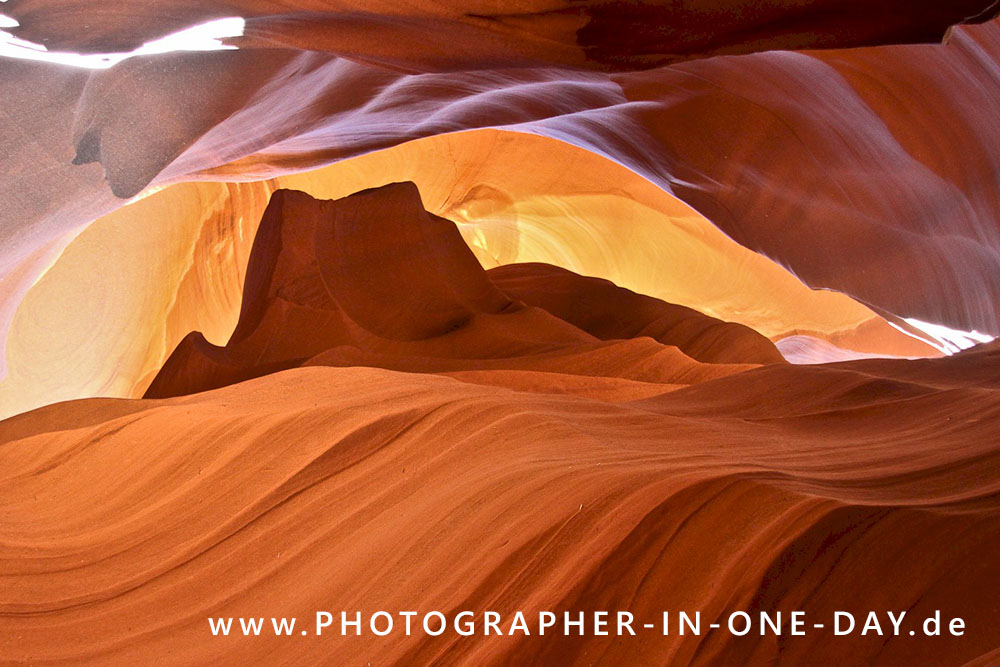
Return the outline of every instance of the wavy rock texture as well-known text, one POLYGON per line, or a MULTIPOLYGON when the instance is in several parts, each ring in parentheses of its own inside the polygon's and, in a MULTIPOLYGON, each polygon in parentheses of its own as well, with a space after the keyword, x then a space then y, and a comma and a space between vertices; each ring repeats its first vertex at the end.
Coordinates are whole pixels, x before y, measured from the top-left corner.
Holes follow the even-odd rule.
POLYGON ((799 664, 818 655, 843 664, 912 664, 933 656, 938 665, 988 659, 1000 640, 995 620, 1000 452, 992 436, 1000 410, 1000 356, 995 345, 946 359, 915 361, 876 360, 812 367, 728 363, 779 361, 777 350, 756 332, 548 265, 508 265, 484 272, 453 223, 425 212, 413 184, 395 184, 328 202, 283 189, 271 196, 248 262, 240 320, 226 347, 211 347, 199 333, 184 340, 151 385, 151 397, 217 389, 163 400, 88 400, 46 407, 0 423, 1 626, 3 659, 104 664, 144 662, 153 654, 161 664, 267 660, 308 663, 329 659, 393 662, 541 663, 799 664), (270 614, 306 617, 331 607, 357 609, 588 610, 627 608, 643 619, 669 609, 700 609, 711 619, 737 609, 830 616, 834 610, 905 609, 916 618, 940 609, 965 617, 969 633, 963 638, 862 637, 741 640, 722 633, 621 641, 611 637, 357 637, 211 638, 206 617, 270 614))
MULTIPOLYGON (((366 368, 299 368, 211 392, 163 401, 83 401, 35 411, 0 424, 4 545, 0 613, 4 658, 102 663, 142 662, 154 654, 163 665, 223 660, 316 662, 330 659, 388 662, 548 663, 799 664, 818 654, 842 664, 962 663, 989 653, 1000 640, 995 620, 998 453, 992 434, 997 413, 997 352, 986 350, 912 368, 909 362, 853 362, 864 366, 801 367, 779 364, 630 403, 631 387, 608 387, 609 398, 527 393, 509 387, 507 375, 484 372, 471 381, 366 368), (713 617, 740 608, 830 614, 833 609, 866 610, 873 605, 917 614, 960 609, 970 628, 965 639, 862 638, 740 641, 723 634, 624 641, 592 636, 568 640, 531 638, 302 638, 208 639, 207 615, 305 615, 328 607, 526 610, 627 608, 654 617, 663 608, 700 608, 713 617), (965 367, 981 369, 972 388, 965 367)), ((597 373, 597 367, 579 362, 571 373, 597 373)), ((546 387, 558 384, 531 372, 546 387)))
POLYGON ((135 58, 88 77, 64 75, 73 85, 52 85, 51 66, 25 66, 11 90, 32 89, 32 95, 11 94, 16 113, 3 118, 20 151, 37 166, 30 179, 0 184, 7 205, 1 213, 6 245, 2 312, 8 319, 45 266, 35 259, 44 248, 63 243, 92 221, 122 205, 100 182, 95 165, 73 166, 70 161, 100 160, 116 194, 130 197, 147 187, 192 180, 259 180, 321 166, 420 138, 487 126, 545 135, 609 158, 688 203, 734 240, 787 266, 810 286, 840 290, 886 313, 996 334, 998 330, 996 170, 996 101, 989 93, 1000 81, 998 23, 957 30, 946 46, 891 46, 817 53, 770 52, 736 58, 716 58, 638 73, 604 74, 549 68, 479 70, 405 75, 319 53, 269 49, 135 58))
POLYGON ((888 43, 940 41, 952 24, 987 20, 998 13, 995 3, 984 0, 955 0, 944 5, 930 1, 879 0, 862 5, 842 0, 755 2, 748 0, 687 0, 680 2, 621 3, 610 0, 526 0, 501 4, 484 0, 472 2, 409 2, 404 5, 386 0, 294 0, 278 4, 261 0, 219 0, 210 4, 188 0, 172 3, 170 13, 163 12, 153 0, 125 0, 97 9, 82 0, 7 0, 5 12, 21 24, 14 31, 20 37, 59 50, 102 52, 132 50, 153 39, 213 19, 236 15, 250 20, 246 36, 234 41, 243 48, 281 46, 329 51, 366 61, 420 71, 518 64, 546 65, 559 64, 603 69, 649 67, 694 57, 777 49, 836 48, 888 43), (80 20, 87 20, 85 30, 79 29, 80 20))
POLYGON ((994 664, 999 654, 998 591, 1000 352, 994 343, 951 357, 904 318, 1000 335, 1000 95, 1000 5, 984 0, 947 2, 772 0, 435 2, 221 0, 214 2, 8 0, 0 8, 21 23, 14 32, 55 50, 124 50, 201 20, 237 15, 247 19, 239 50, 136 57, 94 73, 4 60, 0 203, 0 418, 0 462, 0 662, 33 664, 380 663, 543 664, 994 664), (611 637, 210 637, 207 616, 310 616, 315 609, 629 610, 644 618, 686 608, 714 619, 735 610, 863 614, 871 609, 962 616, 968 629, 962 638, 681 636, 611 637))

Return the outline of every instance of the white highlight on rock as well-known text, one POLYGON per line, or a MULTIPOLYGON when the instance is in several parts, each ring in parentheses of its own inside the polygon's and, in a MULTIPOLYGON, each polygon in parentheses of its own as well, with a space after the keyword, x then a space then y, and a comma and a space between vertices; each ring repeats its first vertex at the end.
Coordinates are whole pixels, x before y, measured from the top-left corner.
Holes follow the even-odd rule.
MULTIPOLYGON (((50 52, 42 45, 22 40, 7 32, 0 30, 0 57, 38 60, 91 69, 104 69, 133 56, 158 54, 179 51, 207 51, 236 49, 237 47, 224 44, 221 39, 242 36, 246 21, 240 17, 228 17, 197 25, 148 43, 131 52, 102 54, 81 54, 65 52, 50 52)), ((12 18, 0 15, 0 28, 14 28, 19 24, 12 18)))
POLYGON ((961 331, 937 324, 925 322, 914 318, 904 318, 907 323, 925 333, 938 343, 937 346, 946 354, 951 355, 979 344, 988 343, 994 341, 995 337, 975 331, 961 331))

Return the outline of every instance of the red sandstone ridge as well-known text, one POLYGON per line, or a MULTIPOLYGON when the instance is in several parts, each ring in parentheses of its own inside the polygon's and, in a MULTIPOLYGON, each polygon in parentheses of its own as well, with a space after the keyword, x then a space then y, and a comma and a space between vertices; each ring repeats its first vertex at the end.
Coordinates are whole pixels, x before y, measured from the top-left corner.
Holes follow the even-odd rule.
POLYGON ((358 193, 337 201, 319 201, 302 192, 280 190, 273 195, 258 230, 248 266, 240 319, 226 347, 211 346, 199 332, 184 338, 145 393, 150 398, 173 396, 216 388, 280 370, 305 365, 365 365, 427 372, 504 371, 564 371, 576 360, 572 374, 602 376, 610 372, 630 381, 685 384, 741 370, 749 364, 784 362, 773 343, 745 326, 725 323, 692 310, 631 293, 608 283, 544 265, 516 265, 485 273, 452 222, 426 212, 413 183, 400 183, 358 193), (588 372, 588 364, 604 364, 616 356, 620 369, 588 372))
MULTIPOLYGON (((377 664, 542 664, 799 665, 821 660, 839 665, 992 664, 1000 643, 995 594, 1000 582, 995 558, 1000 542, 997 351, 989 349, 922 363, 886 361, 815 367, 775 364, 638 401, 555 395, 458 382, 451 378, 369 368, 301 367, 204 393, 162 400, 88 400, 50 406, 0 423, 0 533, 5 547, 0 572, 0 661, 68 664, 324 663, 330 660, 377 664), (314 612, 343 610, 496 611, 508 620, 516 612, 626 610, 655 624, 665 610, 701 610, 707 622, 738 610, 771 615, 803 610, 811 621, 829 623, 835 609, 863 617, 870 609, 906 611, 911 620, 941 613, 965 619, 966 636, 917 637, 886 635, 733 636, 726 632, 637 636, 495 636, 473 635, 314 636, 314 612), (297 616, 309 636, 212 637, 208 617, 297 616), (981 370, 970 386, 963 375, 969 367, 981 370)), ((568 375, 534 373, 552 386, 568 375)))
POLYGON ((785 360, 770 341, 746 326, 721 321, 686 307, 668 303, 621 288, 606 280, 579 276, 567 270, 544 264, 516 264, 493 268, 488 273, 490 280, 506 294, 527 304, 539 307, 603 340, 649 337, 665 344, 677 347, 696 360, 708 363, 779 363, 785 360))

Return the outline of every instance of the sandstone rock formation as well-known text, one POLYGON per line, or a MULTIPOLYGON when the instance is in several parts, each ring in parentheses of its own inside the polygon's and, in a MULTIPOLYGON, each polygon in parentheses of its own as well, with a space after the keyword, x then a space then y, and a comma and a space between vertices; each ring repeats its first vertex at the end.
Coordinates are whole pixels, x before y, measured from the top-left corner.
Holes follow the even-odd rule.
POLYGON ((138 55, 93 72, 44 62, 0 60, 0 508, 0 664, 353 664, 990 665, 1000 661, 996 593, 1000 588, 1000 346, 1000 158, 1000 5, 989 0, 713 0, 321 1, 6 0, 0 26, 51 51, 126 52, 169 32, 222 16, 246 19, 230 50, 138 55), (495 636, 458 634, 316 635, 315 612, 403 610, 515 614, 629 610, 640 623, 659 624, 663 611, 701 613, 707 625, 733 613, 804 614, 814 626, 803 636, 729 632, 495 636), (295 633, 214 636, 209 618, 297 617, 295 633), (882 613, 882 632, 832 637, 833 612, 882 613), (963 618, 963 635, 925 636, 919 622, 935 614, 963 618), (893 634, 884 613, 906 611, 908 620, 893 634))

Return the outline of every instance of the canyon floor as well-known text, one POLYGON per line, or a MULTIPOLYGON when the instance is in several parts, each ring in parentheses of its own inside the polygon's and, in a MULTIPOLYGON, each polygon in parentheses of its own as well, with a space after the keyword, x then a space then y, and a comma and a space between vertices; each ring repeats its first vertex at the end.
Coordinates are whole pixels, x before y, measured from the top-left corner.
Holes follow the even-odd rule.
POLYGON ((1000 441, 1000 346, 988 344, 951 357, 921 360, 875 359, 799 367, 785 362, 770 341, 752 330, 541 263, 482 269, 452 223, 423 210, 417 188, 403 182, 328 202, 287 190, 272 196, 251 253, 239 323, 227 346, 214 346, 194 331, 172 353, 142 399, 90 399, 54 404, 0 422, 0 658, 5 663, 150 664, 761 664, 992 664, 999 660, 1000 441), (363 636, 212 637, 208 617, 294 616, 305 622, 317 610, 499 611, 626 611, 655 621, 664 610, 699 610, 710 620, 741 610, 832 619, 833 611, 905 610, 911 618, 962 616, 967 627, 963 637, 787 635, 734 637, 726 633, 614 636, 363 636))

